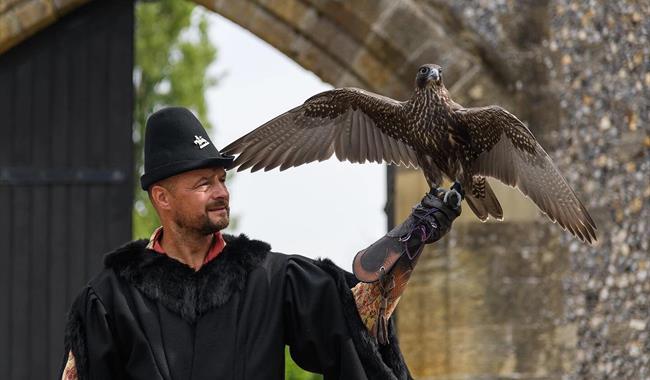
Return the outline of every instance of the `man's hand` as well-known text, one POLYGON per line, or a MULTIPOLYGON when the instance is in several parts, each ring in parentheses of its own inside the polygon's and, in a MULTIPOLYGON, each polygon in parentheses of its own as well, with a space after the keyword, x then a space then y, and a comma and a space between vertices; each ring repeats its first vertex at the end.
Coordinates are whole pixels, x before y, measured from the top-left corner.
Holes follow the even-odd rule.
POLYGON ((406 286, 425 244, 433 243, 441 238, 450 230, 453 220, 460 215, 463 193, 459 183, 455 183, 450 190, 439 188, 430 190, 403 223, 393 229, 369 247, 359 252, 353 261, 353 271, 360 283, 352 289, 360 316, 373 336, 377 337, 380 344, 386 344, 388 340, 388 320, 406 286))
POLYGON ((460 205, 464 194, 459 183, 455 182, 451 189, 447 190, 442 188, 432 189, 425 195, 419 204, 415 206, 411 214, 405 222, 396 227, 387 234, 387 236, 399 238, 401 241, 406 243, 408 255, 412 255, 417 248, 423 244, 430 244, 442 238, 449 230, 453 221, 460 215, 462 210, 460 205))
POLYGON ((359 252, 353 261, 353 272, 360 281, 372 283, 378 280, 380 272, 388 273, 400 257, 405 256, 412 262, 420 253, 424 245, 432 243, 440 239, 450 230, 453 220, 461 214, 460 202, 463 194, 459 184, 454 184, 451 189, 431 189, 418 204, 414 207, 412 212, 404 222, 391 230, 383 237, 369 247, 359 252))

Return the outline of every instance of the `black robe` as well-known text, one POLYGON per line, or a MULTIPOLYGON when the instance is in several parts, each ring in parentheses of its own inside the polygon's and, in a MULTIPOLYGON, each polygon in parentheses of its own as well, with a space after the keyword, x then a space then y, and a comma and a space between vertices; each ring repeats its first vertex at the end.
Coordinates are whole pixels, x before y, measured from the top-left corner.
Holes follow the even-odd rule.
POLYGON ((196 271, 174 259, 147 249, 147 240, 132 242, 106 256, 104 270, 85 287, 72 305, 66 329, 65 350, 74 354, 80 379, 235 379, 284 379, 284 345, 289 345, 292 358, 304 369, 324 374, 325 379, 410 379, 393 333, 390 345, 379 347, 368 333, 358 314, 350 288, 354 285, 354 277, 327 260, 316 261, 300 256, 292 256, 271 252, 268 244, 242 236, 225 236, 227 245, 220 255, 196 271))

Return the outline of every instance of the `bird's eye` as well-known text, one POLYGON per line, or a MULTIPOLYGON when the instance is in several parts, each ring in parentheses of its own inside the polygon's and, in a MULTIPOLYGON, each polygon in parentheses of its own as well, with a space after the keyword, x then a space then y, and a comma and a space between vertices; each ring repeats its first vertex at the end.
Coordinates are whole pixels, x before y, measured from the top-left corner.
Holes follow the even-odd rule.
POLYGON ((429 72, 429 68, 427 67, 421 67, 419 71, 422 74, 427 74, 429 72))

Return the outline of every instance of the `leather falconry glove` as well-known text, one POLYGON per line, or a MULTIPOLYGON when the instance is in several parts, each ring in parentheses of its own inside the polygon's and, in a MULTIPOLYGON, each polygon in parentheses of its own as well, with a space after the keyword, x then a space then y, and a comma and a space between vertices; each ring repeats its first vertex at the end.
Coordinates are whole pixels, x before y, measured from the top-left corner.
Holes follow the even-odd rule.
POLYGON ((404 290, 412 272, 425 245, 438 241, 450 230, 452 223, 461 213, 460 205, 464 195, 459 183, 455 181, 450 190, 439 188, 430 190, 403 223, 395 227, 379 240, 357 254, 353 262, 353 273, 359 281, 367 283, 377 283, 381 296, 376 322, 372 332, 381 344, 388 344, 387 321, 399 298, 404 290))

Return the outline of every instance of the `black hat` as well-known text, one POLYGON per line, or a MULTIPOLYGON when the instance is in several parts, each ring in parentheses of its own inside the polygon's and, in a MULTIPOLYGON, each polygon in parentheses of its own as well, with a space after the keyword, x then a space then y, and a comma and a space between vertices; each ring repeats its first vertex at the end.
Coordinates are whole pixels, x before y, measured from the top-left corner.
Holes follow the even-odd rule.
POLYGON ((148 117, 146 126, 144 151, 145 172, 141 179, 141 186, 145 190, 158 181, 186 171, 209 167, 221 167, 228 169, 232 167, 234 157, 221 154, 211 141, 207 133, 199 121, 188 109, 180 107, 170 107, 159 110, 148 117))

